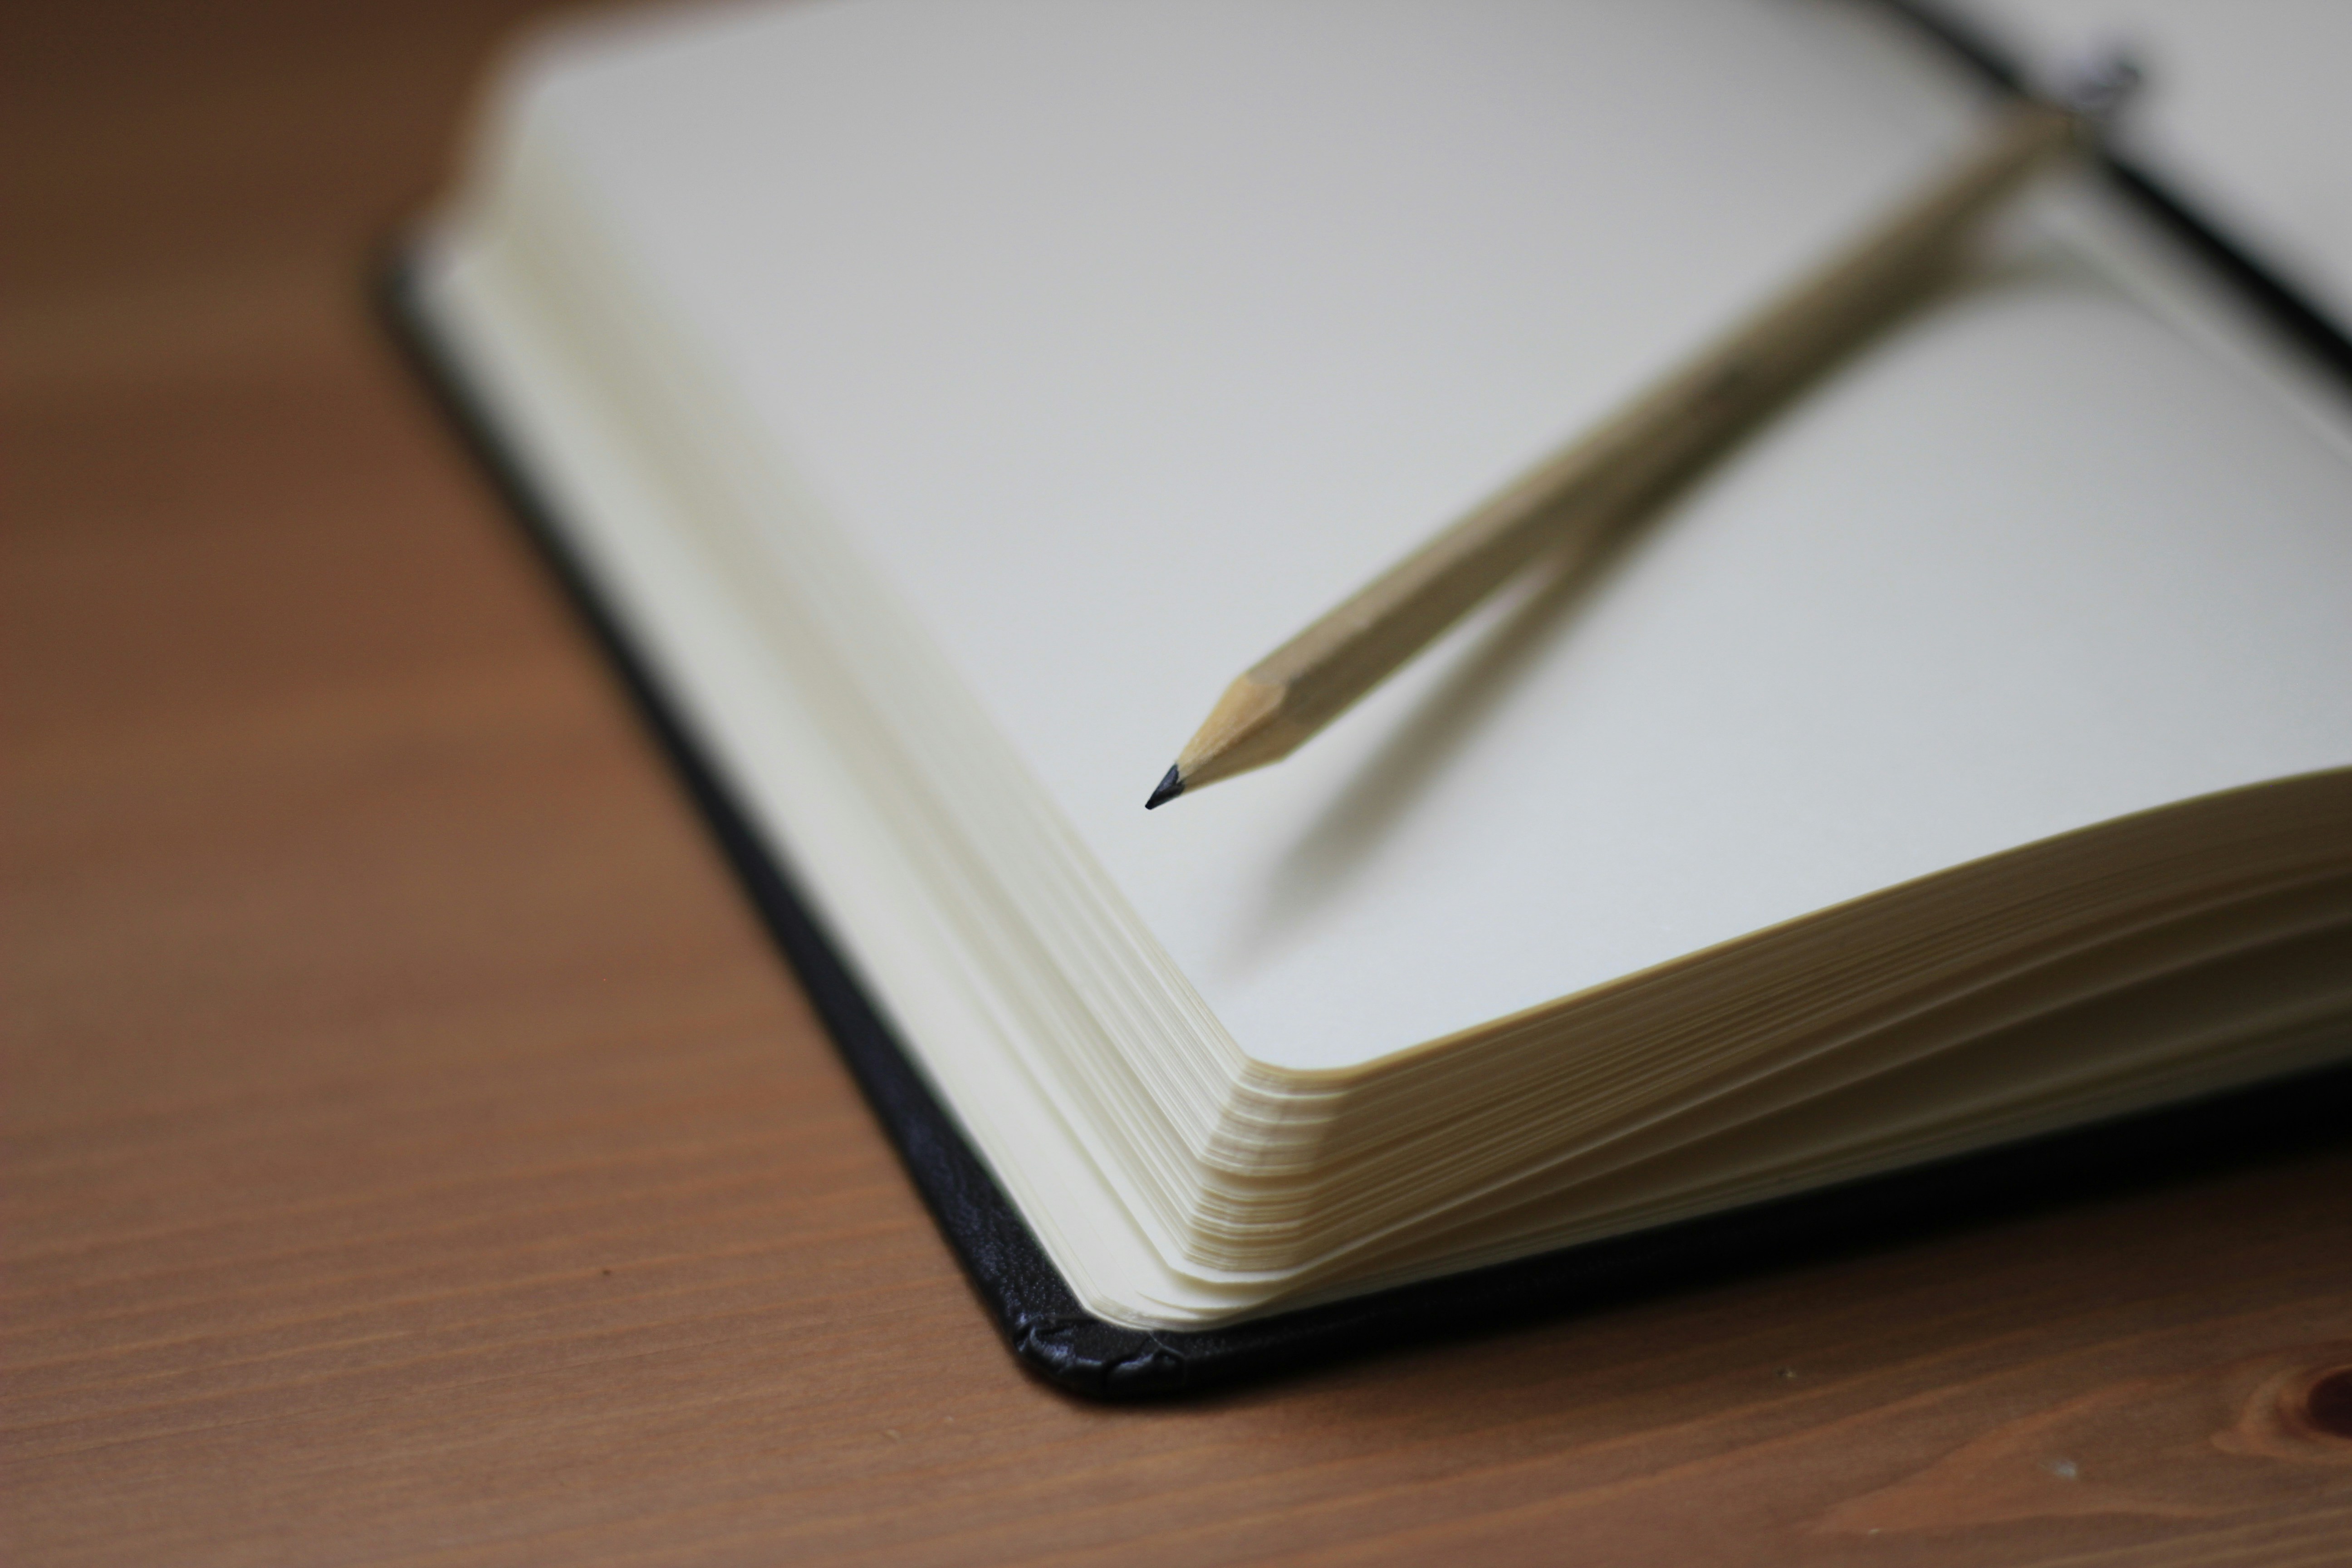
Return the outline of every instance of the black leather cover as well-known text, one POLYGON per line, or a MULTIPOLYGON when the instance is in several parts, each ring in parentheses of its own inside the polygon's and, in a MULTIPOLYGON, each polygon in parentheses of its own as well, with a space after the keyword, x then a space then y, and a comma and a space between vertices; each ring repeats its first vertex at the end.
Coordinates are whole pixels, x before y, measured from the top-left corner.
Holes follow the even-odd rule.
MULTIPOLYGON (((1380 1346, 1478 1331, 1902 1240, 1940 1228, 2352 1138, 2351 1067, 1622 1237, 1203 1331, 1147 1331, 1113 1324, 1086 1312, 852 976, 779 858, 736 806, 570 552, 531 479, 500 446, 494 410, 477 402, 419 309, 398 257, 383 272, 383 298, 391 325, 566 587, 721 845, 1013 1353, 1038 1374, 1072 1392, 1108 1399, 1160 1395, 1294 1369, 1380 1346)), ((2141 172, 2114 164, 2114 176, 2334 370, 2352 383, 2352 345, 2336 327, 2203 224, 2141 172)), ((2015 74, 1983 45, 1917 6, 1895 5, 2006 86, 2015 74)))

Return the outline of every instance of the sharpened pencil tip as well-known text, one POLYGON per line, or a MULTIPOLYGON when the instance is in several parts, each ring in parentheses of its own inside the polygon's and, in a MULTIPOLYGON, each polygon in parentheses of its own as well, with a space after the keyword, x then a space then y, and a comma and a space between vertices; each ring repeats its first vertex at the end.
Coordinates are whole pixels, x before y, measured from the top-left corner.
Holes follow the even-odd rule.
POLYGON ((1185 785, 1178 766, 1171 765, 1146 803, 1147 810, 1153 809, 1183 793, 1185 785))

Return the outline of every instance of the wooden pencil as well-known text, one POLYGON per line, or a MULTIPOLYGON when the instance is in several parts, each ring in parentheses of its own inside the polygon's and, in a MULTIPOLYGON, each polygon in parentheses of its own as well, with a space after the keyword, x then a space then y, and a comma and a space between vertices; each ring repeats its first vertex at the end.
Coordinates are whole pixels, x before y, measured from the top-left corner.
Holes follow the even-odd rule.
POLYGON ((2065 108, 2023 99, 2004 110, 1987 133, 1916 195, 1704 351, 1587 432, 1489 498, 1247 670, 1229 687, 1146 802, 1152 808, 1194 787, 1282 760, 1533 559, 1563 541, 1620 522, 1725 442, 1786 390, 1862 339, 1948 257, 1974 223, 2061 152, 2084 140, 2086 120, 2065 108))

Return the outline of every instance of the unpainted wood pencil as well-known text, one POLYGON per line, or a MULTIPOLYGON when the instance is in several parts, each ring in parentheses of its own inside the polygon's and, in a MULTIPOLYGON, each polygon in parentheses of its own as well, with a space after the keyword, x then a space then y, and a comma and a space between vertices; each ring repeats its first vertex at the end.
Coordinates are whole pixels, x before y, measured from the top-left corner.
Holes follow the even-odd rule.
POLYGON ((2006 109, 1983 136, 1919 193, 1699 354, 1479 505, 1264 658, 1231 684, 1146 802, 1150 809, 1202 784, 1282 760, 1536 557, 1570 538, 1622 521, 1734 435, 1780 395, 1862 339, 1957 249, 1957 242, 1978 220, 2060 153, 2085 140, 2086 120, 2063 107, 2024 99, 2006 109))

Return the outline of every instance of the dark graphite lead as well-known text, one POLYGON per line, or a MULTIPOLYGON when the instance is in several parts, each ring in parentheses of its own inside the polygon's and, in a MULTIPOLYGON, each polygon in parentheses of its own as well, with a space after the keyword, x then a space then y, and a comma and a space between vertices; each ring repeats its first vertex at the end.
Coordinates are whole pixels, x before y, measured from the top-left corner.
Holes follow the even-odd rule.
POLYGON ((1146 803, 1147 810, 1153 809, 1183 793, 1184 786, 1178 766, 1171 765, 1146 803))

